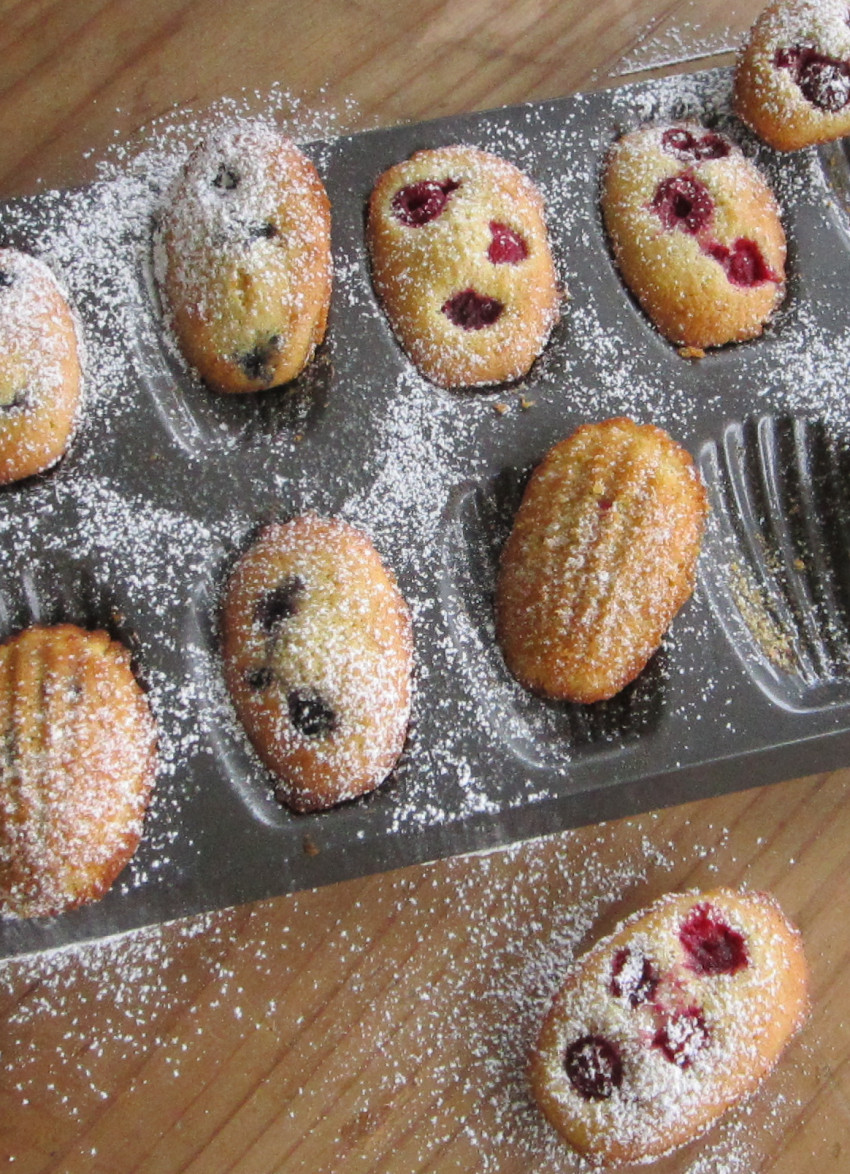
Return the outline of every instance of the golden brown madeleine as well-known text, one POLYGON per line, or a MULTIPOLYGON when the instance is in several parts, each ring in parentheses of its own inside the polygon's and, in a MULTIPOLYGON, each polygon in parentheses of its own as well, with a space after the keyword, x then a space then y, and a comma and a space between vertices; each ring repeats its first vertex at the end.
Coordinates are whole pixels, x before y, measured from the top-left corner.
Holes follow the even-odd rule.
POLYGON ((156 737, 154 721, 144 695, 132 673, 129 651, 102 631, 87 631, 64 623, 53 627, 31 626, 0 645, 0 727, 4 748, 0 786, 0 911, 22 917, 54 914, 102 897, 135 852, 154 780, 156 737))
POLYGON ((305 514, 285 524, 268 525, 236 565, 225 594, 223 610, 223 653, 226 680, 239 716, 261 760, 277 775, 277 797, 297 811, 320 810, 373 789, 390 773, 403 749, 409 719, 411 695, 412 631, 408 608, 391 573, 384 567, 369 537, 344 521, 305 514))
POLYGON ((559 313, 559 295, 545 222, 543 197, 531 180, 510 162, 467 145, 420 151, 383 173, 375 184, 369 204, 368 233, 374 285, 402 347, 425 376, 442 387, 473 386, 517 379, 526 374, 543 348, 559 313))
POLYGON ((12 249, 0 249, 0 484, 14 482, 47 469, 64 454, 77 422, 81 391, 81 373, 76 328, 72 313, 50 270, 37 259, 12 249))
POLYGON ((734 104, 736 112, 769 145, 780 150, 793 150, 850 134, 850 29, 846 0, 776 0, 765 8, 750 32, 736 63, 734 104))
POLYGON ((756 1090, 808 1013, 808 972, 800 936, 769 894, 719 889, 667 895, 621 924, 572 966, 544 1021, 530 1064, 531 1087, 542 1111, 567 1142, 594 1165, 646 1162, 683 1145, 706 1130, 724 1111, 756 1090))
POLYGON ((705 492, 689 454, 660 429, 617 418, 581 427, 551 449, 530 480, 502 554, 496 596, 497 637, 510 670, 526 687, 548 697, 586 703, 610 698, 635 678, 656 650, 670 622, 691 593, 707 508, 705 492))
POLYGON ((624 136, 610 150, 603 179, 602 208, 605 224, 622 277, 660 332, 674 343, 701 349, 757 337, 784 297, 786 242, 775 199, 760 173, 728 138, 693 124, 647 126, 624 136))
POLYGON ((331 292, 330 208, 326 192, 312 162, 289 140, 268 124, 257 122, 220 127, 193 151, 162 220, 166 268, 160 281, 183 354, 210 387, 223 392, 251 392, 286 383, 301 373, 324 336, 331 292))

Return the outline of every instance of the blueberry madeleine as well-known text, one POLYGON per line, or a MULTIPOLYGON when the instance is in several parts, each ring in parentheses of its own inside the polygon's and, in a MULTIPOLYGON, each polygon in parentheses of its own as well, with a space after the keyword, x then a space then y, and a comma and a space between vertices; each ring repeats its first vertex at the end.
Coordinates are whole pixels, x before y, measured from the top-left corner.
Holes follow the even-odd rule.
POLYGON ((38 259, 13 249, 0 249, 0 485, 16 481, 48 469, 63 455, 76 428, 80 405, 82 380, 76 324, 70 308, 51 271, 38 259))
POLYGON ((268 526, 237 563, 226 589, 223 608, 223 651, 226 680, 240 718, 260 758, 277 777, 276 796, 295 810, 314 812, 376 788, 392 770, 403 748, 409 719, 411 692, 412 631, 409 611, 392 574, 383 565, 368 536, 342 520, 305 514, 287 523, 268 526))
POLYGON ((260 122, 220 127, 192 152, 162 219, 161 287, 183 355, 210 387, 222 392, 253 392, 289 382, 301 372, 324 337, 331 291, 330 206, 322 181, 308 158, 273 126, 260 122))

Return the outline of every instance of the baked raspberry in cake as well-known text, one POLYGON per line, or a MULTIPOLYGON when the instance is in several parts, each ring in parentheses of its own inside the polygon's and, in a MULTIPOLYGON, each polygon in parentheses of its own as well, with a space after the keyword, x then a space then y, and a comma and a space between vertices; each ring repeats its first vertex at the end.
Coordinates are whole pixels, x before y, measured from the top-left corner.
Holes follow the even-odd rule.
POLYGON ((223 610, 223 654, 226 680, 238 714, 261 760, 277 775, 276 796, 297 811, 315 811, 373 790, 391 772, 403 749, 410 713, 412 644, 410 613, 392 574, 383 565, 369 537, 343 521, 305 514, 287 523, 268 526, 238 562, 227 587, 223 610))
POLYGON ((313 164, 291 141, 263 122, 230 125, 215 132, 192 152, 163 217, 164 271, 161 275, 162 291, 184 356, 211 388, 224 392, 252 392, 287 383, 301 373, 324 336, 331 292, 330 208, 326 192, 313 164))
POLYGON ((543 198, 534 183, 509 161, 466 145, 419 151, 382 174, 374 186, 369 205, 368 234, 374 285, 403 349, 425 376, 442 387, 474 386, 518 379, 527 373, 544 346, 559 313, 559 296, 544 216, 543 198))
POLYGON ((777 204, 764 178, 728 138, 694 123, 647 126, 623 136, 609 152, 603 180, 602 209, 606 227, 623 280, 661 333, 673 343, 701 349, 757 337, 784 297, 786 244, 777 204))
POLYGON ((0 913, 21 917, 52 915, 101 898, 136 851, 154 780, 156 737, 154 721, 148 703, 133 674, 129 651, 103 631, 86 631, 68 623, 51 627, 31 626, 0 645, 0 743, 4 747, 0 772, 0 913))
POLYGON ((545 1019, 530 1064, 530 1081, 539 1107, 565 1140, 593 1165, 647 1162, 683 1145, 708 1129, 726 1110, 755 1091, 808 1014, 808 974, 801 939, 770 895, 720 889, 667 895, 620 925, 572 966, 545 1019))
POLYGON ((550 450, 530 480, 502 554, 496 592, 496 632, 507 666, 523 685, 544 696, 583 703, 608 699, 634 679, 657 649, 672 619, 691 594, 706 512, 706 496, 690 455, 663 431, 622 417, 583 426, 550 450))
POLYGON ((780 150, 793 150, 850 134, 850 15, 845 0, 775 0, 760 14, 740 52, 736 66, 734 100, 735 111, 769 145, 780 150))
POLYGON ((0 249, 0 484, 11 483, 48 469, 63 455, 76 427, 81 398, 81 372, 76 323, 65 298, 49 268, 38 259, 13 249, 0 249))

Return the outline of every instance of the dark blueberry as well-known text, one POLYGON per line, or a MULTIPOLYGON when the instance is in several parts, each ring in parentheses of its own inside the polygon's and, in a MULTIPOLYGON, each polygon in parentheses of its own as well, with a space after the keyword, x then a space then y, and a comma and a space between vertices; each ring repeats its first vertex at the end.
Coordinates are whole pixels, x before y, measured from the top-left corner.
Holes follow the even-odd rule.
POLYGON ((16 408, 22 408, 28 406, 30 399, 30 389, 26 387, 17 390, 11 400, 5 403, 0 404, 0 411, 10 411, 16 408))
POLYGON ((290 721, 301 733, 308 737, 324 737, 334 732, 338 723, 337 715, 330 705, 314 690, 298 689, 291 692, 287 698, 290 721))
POLYGON ((662 137, 662 146, 671 151, 684 160, 698 162, 706 160, 726 157, 730 153, 731 147, 730 143, 720 135, 710 131, 698 137, 685 128, 673 127, 666 130, 662 137))
POLYGON ((467 330, 478 330, 493 324, 498 320, 504 308, 503 303, 495 298, 480 294, 471 287, 455 294, 445 302, 441 308, 443 313, 457 326, 467 330))
POLYGON ((419 181, 399 189, 392 198, 391 205, 396 218, 407 227, 419 227, 438 217, 442 212, 450 195, 459 188, 460 182, 452 179, 447 179, 441 182, 430 180, 419 181))
POLYGON ((297 614, 300 606, 300 598, 305 588, 303 580, 297 576, 291 576, 259 598, 254 608, 253 620, 270 633, 280 622, 297 614))
POLYGON ((578 1093, 587 1100, 604 1100, 610 1098, 615 1089, 619 1088, 623 1079, 623 1066, 619 1048, 612 1042, 599 1035, 586 1035, 575 1041, 567 1048, 564 1059, 564 1068, 571 1083, 578 1093))
POLYGON ((632 1007, 636 1007, 652 999, 660 981, 660 976, 654 964, 639 950, 624 947, 615 953, 612 965, 611 992, 616 996, 626 998, 632 1007))
POLYGON ((13 276, 10 272, 0 269, 0 288, 11 286, 14 280, 13 276))
POLYGON ((496 264, 508 263, 517 264, 526 259, 528 255, 528 248, 524 239, 520 234, 503 223, 491 221, 489 225, 492 239, 488 249, 488 258, 491 263, 496 264))
POLYGON ((223 190, 232 190, 236 189, 240 182, 241 177, 238 172, 224 163, 222 163, 212 181, 213 186, 223 190))
POLYGON ((706 975, 734 974, 743 969, 750 963, 744 935, 729 926, 714 907, 707 902, 693 907, 680 928, 679 935, 680 941, 688 957, 688 964, 697 974, 706 975))
POLYGON ((249 379, 268 385, 273 381, 275 373, 275 363, 280 347, 281 340, 279 335, 272 335, 265 342, 259 343, 250 351, 238 356, 236 361, 249 379))
POLYGON ((698 1051, 709 1042, 709 1032, 703 1012, 699 1007, 694 1006, 676 1012, 657 1029, 652 1041, 653 1045, 661 1050, 667 1060, 683 1069, 689 1067, 698 1051))
POLYGON ((274 678, 273 670, 267 666, 263 666, 247 672, 245 678, 246 683, 250 689, 260 692, 266 690, 273 684, 274 678))
POLYGON ((688 233, 694 235, 708 223, 712 216, 714 205, 713 200, 707 188, 691 174, 680 174, 660 181, 657 187, 651 206, 661 220, 664 227, 670 229, 679 228, 688 233))
POLYGON ((251 239, 271 239, 278 235, 278 228, 273 222, 269 221, 257 222, 248 225, 248 234, 251 239))
POLYGON ((850 101, 850 63, 821 53, 811 48, 797 46, 777 50, 774 56, 775 67, 788 69, 807 100, 816 107, 828 113, 835 113, 843 109, 850 101))
POLYGON ((706 251, 724 268, 730 283, 742 287, 751 287, 769 281, 778 281, 779 279, 766 262, 757 243, 745 238, 738 238, 731 249, 717 242, 713 242, 706 247, 706 251))

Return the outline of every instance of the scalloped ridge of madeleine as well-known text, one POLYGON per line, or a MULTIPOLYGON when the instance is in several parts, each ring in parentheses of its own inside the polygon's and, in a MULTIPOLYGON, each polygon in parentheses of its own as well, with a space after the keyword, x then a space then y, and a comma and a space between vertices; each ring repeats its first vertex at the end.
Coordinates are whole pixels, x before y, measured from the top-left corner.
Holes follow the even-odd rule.
POLYGON ((622 137, 609 152, 604 173, 601 203, 605 225, 622 278, 661 334, 676 345, 704 349, 757 337, 782 301, 785 291, 786 240, 775 198, 763 176, 730 139, 695 123, 678 123, 643 127, 622 137))
POLYGON ((531 477, 501 557, 496 596, 497 637, 509 669, 528 688, 547 697, 585 703, 609 699, 637 676, 658 647, 672 619, 691 594, 707 508, 705 492, 690 455, 658 427, 620 418, 580 426, 572 435, 554 446, 531 477))
POLYGON ((668 894, 620 924, 573 965, 546 1015, 530 1063, 529 1080, 540 1109, 568 1143, 594 1165, 647 1162, 690 1142, 710 1127, 727 1110, 755 1091, 809 1013, 808 972, 801 936, 768 893, 722 889, 668 894))
POLYGON ((223 606, 223 652, 226 681, 239 717, 262 762, 277 776, 276 796, 295 810, 315 812, 376 788, 395 766, 405 743, 411 703, 412 628, 409 610, 394 577, 365 533, 338 518, 323 518, 311 513, 265 528, 236 564, 227 586, 223 606))
POLYGON ((388 169, 377 180, 370 199, 367 230, 374 286, 401 346, 423 374, 441 387, 477 386, 514 380, 525 376, 544 347, 559 314, 560 297, 548 238, 543 197, 531 179, 509 161, 469 146, 459 145, 421 151, 388 169))
POLYGON ((148 702, 134 675, 129 650, 103 631, 85 630, 70 624, 28 627, 0 644, 0 871, 0 913, 21 917, 52 915, 101 898, 136 851, 154 781, 156 761, 156 725, 148 702))
POLYGON ((284 384, 299 376, 325 335, 332 283, 329 198, 313 163, 272 125, 248 121, 218 128, 196 147, 187 162, 163 216, 164 271, 161 275, 162 290, 183 355, 211 388, 224 393, 254 392, 284 384))

